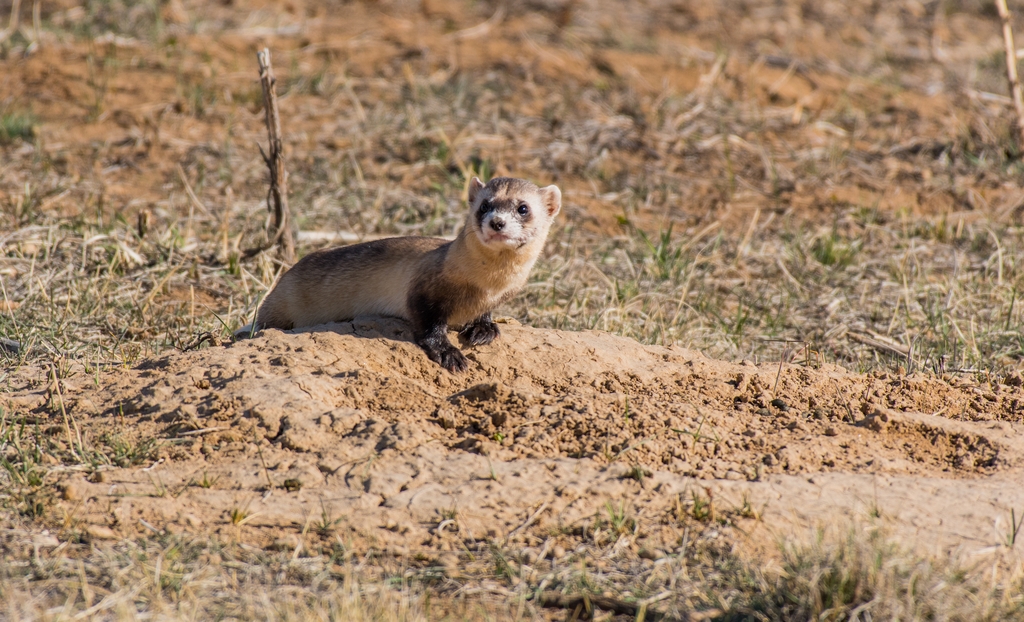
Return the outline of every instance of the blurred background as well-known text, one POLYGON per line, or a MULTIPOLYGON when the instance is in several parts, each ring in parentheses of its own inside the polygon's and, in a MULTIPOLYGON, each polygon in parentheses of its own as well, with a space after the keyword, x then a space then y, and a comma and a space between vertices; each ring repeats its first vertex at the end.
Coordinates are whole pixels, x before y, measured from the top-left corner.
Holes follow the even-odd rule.
MULTIPOLYGON (((321 2, 5 0, 0 12, 0 335, 21 344, 2 355, 15 362, 76 360, 91 365, 129 364, 160 351, 217 342, 246 321, 283 266, 271 252, 245 256, 265 238, 268 174, 256 144, 267 144, 255 51, 269 47, 277 76, 291 205, 301 250, 395 234, 453 235, 463 221, 467 178, 511 175, 561 186, 566 205, 526 292, 498 311, 534 326, 615 331, 648 343, 681 344, 720 358, 833 362, 855 369, 951 372, 1019 368, 1024 354, 1019 297, 1024 288, 1022 153, 1015 134, 1000 21, 993 2, 951 0, 884 2, 510 0, 506 2, 443 0, 321 2)), ((1010 2, 1014 30, 1024 42, 1024 3, 1010 2)))

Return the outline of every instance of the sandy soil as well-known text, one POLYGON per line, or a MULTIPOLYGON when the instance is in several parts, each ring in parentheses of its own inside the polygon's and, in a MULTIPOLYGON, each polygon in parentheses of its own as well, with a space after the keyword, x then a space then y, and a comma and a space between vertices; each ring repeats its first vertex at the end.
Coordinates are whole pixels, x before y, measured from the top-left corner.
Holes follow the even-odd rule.
MULTIPOLYGON (((396 553, 451 550, 454 539, 485 540, 573 525, 600 513, 608 502, 624 503, 655 521, 696 490, 724 508, 753 507, 743 538, 756 547, 819 525, 879 519, 909 544, 930 552, 983 551, 1003 543, 1011 509, 1024 506, 1021 375, 1014 374, 983 384, 912 375, 854 374, 834 366, 725 363, 685 349, 644 346, 610 334, 529 329, 508 320, 498 342, 470 350, 470 372, 453 376, 426 360, 401 321, 367 318, 295 333, 270 330, 250 340, 156 358, 133 369, 68 379, 62 399, 68 414, 86 436, 119 435, 127 441, 155 437, 162 440, 154 462, 84 474, 69 472, 62 478, 63 506, 92 538, 130 537, 150 530, 232 534, 242 511, 248 540, 268 546, 291 544, 325 508, 340 519, 355 550, 383 549, 396 553)), ((29 389, 4 396, 8 407, 23 412, 45 408, 47 391, 29 389)), ((666 532, 652 531, 650 549, 670 549, 679 542, 666 519, 666 532)), ((48 418, 48 432, 61 439, 68 430, 48 418)))
POLYGON ((0 203, 13 231, 3 237, 3 319, 34 334, 27 358, 3 372, 3 420, 46 434, 53 452, 35 455, 61 496, 30 534, 2 525, 0 546, 22 561, 70 543, 106 545, 159 533, 189 533, 279 551, 327 551, 336 541, 362 560, 382 551, 405 563, 452 569, 490 542, 512 543, 529 558, 571 559, 619 507, 645 526, 631 546, 638 565, 682 554, 699 502, 728 521, 704 521, 702 534, 746 555, 777 554, 779 539, 800 538, 823 526, 885 531, 920 553, 1021 565, 1021 547, 1005 546, 1024 505, 1024 378, 1021 373, 1019 271, 1009 239, 1024 217, 997 20, 978 2, 445 2, 441 0, 325 3, 299 1, 88 3, 44 2, 39 46, 21 34, 3 46, 0 104, 33 114, 32 136, 3 145, 0 203), (470 370, 453 376, 428 361, 400 321, 372 318, 227 343, 198 341, 238 325, 281 268, 264 254, 236 269, 240 251, 262 237, 267 173, 254 145, 266 142, 253 51, 265 45, 275 50, 293 206, 308 249, 331 235, 451 234, 463 218, 461 174, 480 168, 562 186, 566 203, 550 242, 544 302, 530 289, 501 311, 538 326, 616 326, 560 322, 592 296, 571 283, 574 270, 614 292, 621 331, 661 344, 684 338, 725 362, 684 348, 649 346, 607 333, 530 328, 506 318, 496 343, 468 350, 470 370), (634 234, 629 229, 674 232, 696 269, 672 288, 641 289, 630 256, 603 246, 634 234), (720 292, 751 291, 782 282, 804 306, 790 311, 787 296, 720 296, 719 323, 738 323, 737 334, 695 341, 712 317, 672 332, 631 331, 630 324, 661 322, 645 299, 667 300, 672 314, 720 292), (799 260, 827 235, 865 250, 853 259, 871 270, 799 260), (750 301, 794 318, 780 330, 765 321, 741 335, 750 301), (74 447, 103 447, 115 467, 84 464, 74 447), (975 344, 975 328, 999 334, 992 349, 975 344), (717 235, 727 252, 691 250, 717 235), (37 532, 63 520, 61 538, 37 532), (632 277, 636 295, 616 291, 632 277))

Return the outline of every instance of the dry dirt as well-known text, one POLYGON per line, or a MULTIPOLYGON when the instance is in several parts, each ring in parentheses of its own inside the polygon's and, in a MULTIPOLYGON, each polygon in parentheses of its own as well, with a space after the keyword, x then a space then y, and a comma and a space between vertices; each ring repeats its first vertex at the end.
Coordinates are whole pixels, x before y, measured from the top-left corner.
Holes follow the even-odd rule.
MULTIPOLYGON (((452 376, 426 359, 400 320, 365 318, 294 333, 268 330, 253 339, 159 357, 129 369, 99 375, 77 374, 64 382, 61 400, 88 445, 100 435, 117 435, 127 442, 156 437, 161 445, 146 464, 86 473, 67 472, 61 479, 62 505, 88 539, 144 536, 148 530, 236 535, 243 528, 248 543, 295 547, 324 509, 338 518, 353 551, 384 550, 396 554, 452 551, 458 542, 503 539, 514 533, 559 545, 547 535, 592 521, 612 501, 666 526, 638 545, 666 551, 681 545, 671 509, 697 492, 734 511, 749 502, 760 517, 741 520, 750 547, 838 520, 855 524, 878 518, 909 544, 933 554, 996 548, 1005 540, 1011 508, 1024 508, 1022 424, 1024 390, 1019 373, 985 382, 887 374, 854 374, 834 366, 714 361, 687 349, 646 346, 610 334, 530 329, 510 320, 496 343, 471 350, 469 373, 452 376)), ((8 410, 29 415, 46 410, 54 395, 45 385, 4 396, 8 410)), ((38 423, 59 440, 68 432, 59 421, 41 414, 38 423)))
POLYGON ((513 543, 526 560, 576 561, 593 541, 616 547, 615 511, 643 524, 627 553, 636 565, 683 559, 700 511, 728 518, 702 521, 701 535, 745 556, 778 555, 778 540, 805 537, 824 524, 883 532, 923 554, 1021 566, 1021 545, 1007 546, 1024 508, 1024 343, 1020 339, 1024 202, 996 20, 988 2, 614 2, 393 0, 377 2, 238 1, 88 2, 44 1, 37 42, 28 25, 0 45, 0 113, 27 110, 35 121, 29 136, 0 145, 0 285, 0 335, 24 340, 23 358, 3 356, 0 427, 11 464, 43 464, 45 475, 32 494, 60 491, 43 513, 12 488, 6 492, 0 549, 26 568, 45 551, 73 557, 162 534, 189 534, 312 557, 337 545, 372 568, 378 554, 455 575, 471 556, 492 542, 513 543), (400 321, 373 318, 228 343, 201 341, 241 325, 281 268, 267 255, 238 259, 262 237, 267 173, 254 144, 266 141, 253 51, 266 45, 275 51, 291 189, 303 253, 334 235, 451 234, 463 217, 464 175, 485 170, 561 185, 566 203, 531 287, 502 311, 538 328, 505 319, 499 341, 468 351, 470 370, 453 376, 428 361, 400 321), (663 232, 690 271, 671 265, 655 280, 658 251, 635 232, 663 232), (604 332, 554 329, 601 326, 651 342, 700 344, 702 350, 653 346, 604 332), (829 238, 851 255, 813 260, 814 245, 829 238), (12 460, 31 436, 39 453, 12 460), (84 449, 98 447, 106 456, 88 465, 84 449), (888 338, 870 347, 854 335, 888 338))

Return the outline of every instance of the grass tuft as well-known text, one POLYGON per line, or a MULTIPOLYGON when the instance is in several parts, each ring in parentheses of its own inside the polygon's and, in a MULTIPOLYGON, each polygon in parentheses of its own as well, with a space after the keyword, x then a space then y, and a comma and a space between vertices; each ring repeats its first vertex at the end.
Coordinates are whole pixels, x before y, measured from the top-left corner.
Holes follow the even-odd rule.
POLYGON ((6 145, 14 143, 17 140, 30 140, 34 137, 36 120, 34 116, 28 113, 20 112, 7 112, 0 115, 0 145, 6 145))

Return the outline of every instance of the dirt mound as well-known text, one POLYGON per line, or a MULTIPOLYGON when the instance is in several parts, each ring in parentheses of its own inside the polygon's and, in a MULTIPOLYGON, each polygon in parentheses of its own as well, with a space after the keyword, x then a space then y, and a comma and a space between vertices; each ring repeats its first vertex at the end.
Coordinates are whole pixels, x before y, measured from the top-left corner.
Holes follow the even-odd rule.
POLYGON ((648 347, 612 335, 533 330, 508 324, 496 345, 470 350, 471 372, 457 376, 446 373, 421 355, 403 322, 370 318, 292 334, 270 331, 252 341, 155 359, 126 374, 91 401, 160 428, 161 435, 178 438, 205 430, 206 445, 252 439, 254 434, 286 449, 346 461, 369 452, 406 451, 434 441, 449 451, 467 451, 502 460, 522 458, 586 458, 603 465, 621 463, 708 479, 755 479, 764 474, 830 471, 899 472, 951 476, 986 474, 1016 464, 1016 456, 1004 455, 999 445, 972 428, 949 426, 945 419, 1016 422, 1024 412, 1024 392, 1015 377, 983 386, 967 381, 954 385, 931 376, 855 375, 835 366, 727 364, 684 349, 648 347), (899 416, 899 410, 927 414, 934 418, 899 416))
MULTIPOLYGON (((737 507, 752 500, 764 505, 771 529, 821 520, 831 512, 877 512, 876 504, 890 504, 893 519, 913 515, 912 530, 930 535, 921 542, 960 546, 978 537, 975 527, 1024 502, 1017 480, 1024 450, 1018 438, 1024 392, 1018 375, 995 381, 852 373, 837 367, 719 362, 685 349, 644 346, 606 333, 535 330, 506 322, 496 343, 468 350, 470 372, 453 376, 430 362, 411 341, 408 327, 400 321, 368 318, 294 333, 267 331, 251 340, 155 358, 136 368, 97 376, 71 375, 59 394, 68 417, 86 430, 84 444, 116 437, 125 448, 117 468, 64 475, 64 501, 89 537, 111 537, 149 529, 216 531, 246 525, 260 532, 268 547, 310 524, 313 516, 343 516, 352 540, 368 546, 444 546, 451 532, 477 540, 576 523, 617 499, 657 516, 698 490, 737 507), (162 439, 149 455, 141 450, 142 438, 162 439)), ((6 409, 41 424, 57 439, 65 434, 51 389, 10 393, 6 409)), ((671 548, 672 535, 662 535, 656 545, 671 548)))

